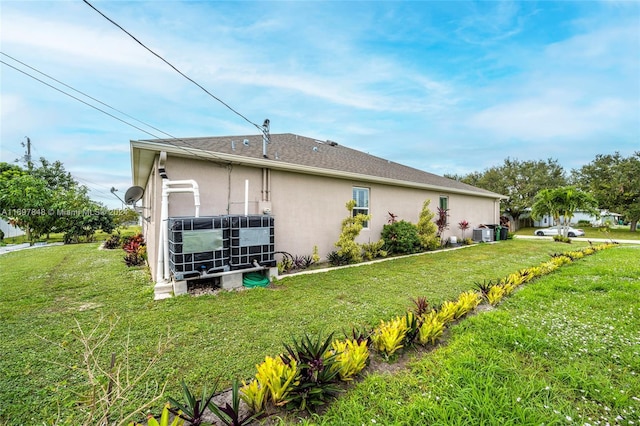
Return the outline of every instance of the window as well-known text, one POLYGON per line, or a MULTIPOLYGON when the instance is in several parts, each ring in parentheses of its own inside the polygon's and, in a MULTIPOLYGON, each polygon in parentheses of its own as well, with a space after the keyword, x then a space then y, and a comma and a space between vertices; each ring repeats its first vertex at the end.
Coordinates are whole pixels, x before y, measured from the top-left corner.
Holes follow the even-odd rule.
MULTIPOLYGON (((353 210, 353 215, 361 214, 368 215, 369 213, 369 188, 353 187, 353 200, 356 200, 356 205, 353 210)), ((368 220, 363 223, 364 229, 368 228, 368 220)))
POLYGON ((440 209, 445 211, 445 217, 444 215, 445 223, 446 224, 448 224, 448 198, 447 196, 440 196, 439 201, 439 205, 440 209))

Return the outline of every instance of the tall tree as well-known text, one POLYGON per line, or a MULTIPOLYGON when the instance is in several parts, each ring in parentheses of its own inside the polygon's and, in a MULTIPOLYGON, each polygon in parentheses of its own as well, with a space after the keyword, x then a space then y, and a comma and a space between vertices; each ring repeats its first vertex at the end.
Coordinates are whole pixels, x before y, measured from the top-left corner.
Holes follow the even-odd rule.
POLYGON ((566 185, 567 181, 564 170, 560 164, 554 159, 531 161, 520 161, 516 159, 506 158, 501 166, 494 166, 480 173, 474 172, 462 177, 452 176, 457 180, 507 196, 507 200, 502 200, 501 205, 502 212, 510 216, 514 221, 514 226, 518 228, 520 219, 533 205, 535 196, 542 190, 548 188, 554 188, 566 185))
POLYGON ((50 206, 51 192, 44 181, 25 172, 9 169, 0 174, 0 216, 13 221, 25 231, 28 241, 32 244, 41 235, 47 231, 48 215, 50 206))
POLYGON ((53 190, 71 190, 80 186, 70 173, 65 170, 63 164, 59 161, 51 162, 43 157, 39 157, 40 165, 32 169, 31 174, 38 178, 44 179, 47 183, 48 187, 53 190))
POLYGON ((67 172, 60 161, 50 162, 41 157, 39 166, 24 170, 19 167, 0 162, 0 216, 13 221, 25 230, 28 239, 32 244, 39 236, 53 232, 65 232, 65 242, 77 242, 81 237, 89 241, 96 230, 100 229, 110 233, 114 226, 112 214, 101 204, 91 201, 87 193, 87 188, 81 185, 67 172))
POLYGON ((631 231, 637 231, 637 224, 640 219, 640 151, 626 158, 616 152, 612 155, 599 155, 590 163, 572 172, 572 178, 579 187, 590 192, 597 200, 600 208, 624 215, 625 219, 631 223, 631 231))

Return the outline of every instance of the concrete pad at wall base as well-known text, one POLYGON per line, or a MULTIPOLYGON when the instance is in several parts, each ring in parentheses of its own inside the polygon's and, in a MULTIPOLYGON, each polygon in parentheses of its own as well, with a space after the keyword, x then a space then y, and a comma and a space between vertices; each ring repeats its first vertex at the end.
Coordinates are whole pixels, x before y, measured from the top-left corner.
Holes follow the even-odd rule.
MULTIPOLYGON (((156 283, 154 287, 154 300, 160 300, 177 296, 183 295, 188 293, 188 289, 187 280, 178 280, 180 281, 162 282, 156 283)), ((234 273, 226 273, 220 276, 220 281, 222 289, 227 290, 232 290, 244 287, 243 286, 243 282, 244 272, 240 270, 234 273)), ((269 267, 271 268, 265 269, 270 282, 279 275, 277 267, 269 267)))
POLYGON ((173 281, 173 292, 174 296, 178 296, 183 295, 188 293, 188 289, 187 282, 186 280, 182 280, 178 281, 173 281))
POLYGON ((270 267, 268 270, 268 277, 270 282, 273 282, 273 278, 278 278, 279 274, 277 266, 275 267, 270 267))
POLYGON ((220 279, 221 283, 221 287, 226 290, 232 290, 237 288, 241 288, 243 285, 243 272, 238 272, 240 273, 235 273, 221 276, 220 279))
POLYGON ((154 300, 160 300, 173 297, 173 286, 171 282, 157 282, 154 287, 154 300))

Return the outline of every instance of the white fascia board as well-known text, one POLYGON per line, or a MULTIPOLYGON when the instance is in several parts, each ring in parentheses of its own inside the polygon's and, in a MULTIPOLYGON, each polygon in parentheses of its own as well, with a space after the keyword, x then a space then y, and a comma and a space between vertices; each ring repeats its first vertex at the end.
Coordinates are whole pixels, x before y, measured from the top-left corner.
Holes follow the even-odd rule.
MULTIPOLYGON (((486 194, 474 191, 420 183, 361 174, 317 167, 288 163, 270 159, 256 158, 189 148, 183 148, 168 144, 152 143, 141 141, 131 141, 132 157, 135 149, 155 151, 165 151, 169 154, 173 154, 181 157, 190 158, 257 167, 266 167, 276 170, 280 170, 320 176, 324 176, 383 184, 387 185, 421 189, 487 198, 496 200, 509 198, 499 194, 486 194)), ((136 175, 133 162, 132 170, 135 181, 136 175)))

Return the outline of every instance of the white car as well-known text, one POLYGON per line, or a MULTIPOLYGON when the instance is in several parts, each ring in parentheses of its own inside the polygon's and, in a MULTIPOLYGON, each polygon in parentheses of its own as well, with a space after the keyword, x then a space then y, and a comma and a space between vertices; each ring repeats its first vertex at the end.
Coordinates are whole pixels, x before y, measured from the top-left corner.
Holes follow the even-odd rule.
MULTIPOLYGON (((533 233, 537 236, 553 236, 558 235, 558 226, 537 230, 533 233)), ((567 233, 565 234, 569 237, 577 237, 584 236, 585 232, 581 229, 577 229, 570 227, 566 228, 567 233)))

